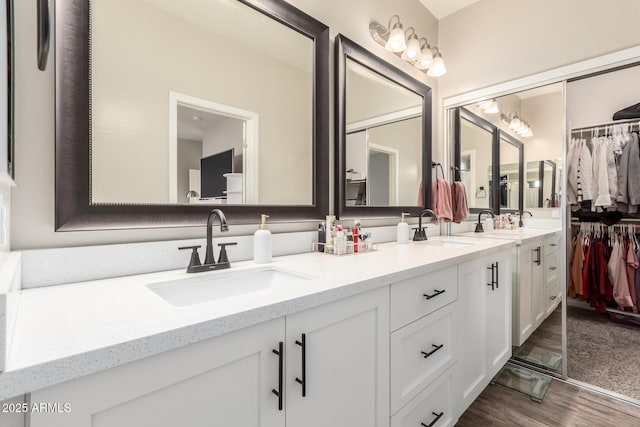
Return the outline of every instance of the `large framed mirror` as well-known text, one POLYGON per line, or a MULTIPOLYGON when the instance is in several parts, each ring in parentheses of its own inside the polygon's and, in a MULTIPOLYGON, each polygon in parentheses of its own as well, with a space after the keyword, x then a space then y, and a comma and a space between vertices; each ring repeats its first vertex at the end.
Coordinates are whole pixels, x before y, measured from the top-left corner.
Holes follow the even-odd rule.
POLYGON ((500 129, 499 168, 499 194, 498 196, 500 212, 503 213, 508 212, 513 213, 522 211, 524 205, 523 196, 524 156, 524 148, 523 143, 519 141, 512 136, 501 130, 500 129))
POLYGON ((56 227, 57 231, 202 225, 213 206, 224 210, 230 224, 256 223, 260 212, 268 213, 273 221, 322 219, 328 211, 329 103, 329 34, 328 27, 282 0, 89 0, 57 0, 56 5, 56 227))
POLYGON ((336 210, 339 218, 380 217, 400 216, 401 211, 416 215, 426 207, 431 206, 432 180, 431 157, 431 109, 432 91, 428 86, 391 65, 339 33, 336 39, 336 173, 336 210))
POLYGON ((561 182, 561 169, 558 164, 562 162, 561 161, 547 160, 533 161, 527 162, 526 168, 527 172, 527 183, 526 185, 528 193, 526 199, 526 206, 529 208, 556 208, 560 207, 559 188, 558 184, 561 182))
POLYGON ((455 131, 454 136, 454 164, 457 169, 459 179, 463 182, 468 193, 467 197, 470 213, 477 213, 485 209, 492 209, 495 213, 499 212, 499 188, 491 183, 499 182, 500 178, 499 170, 493 166, 499 164, 498 131, 495 125, 464 108, 456 108, 454 112, 455 131))

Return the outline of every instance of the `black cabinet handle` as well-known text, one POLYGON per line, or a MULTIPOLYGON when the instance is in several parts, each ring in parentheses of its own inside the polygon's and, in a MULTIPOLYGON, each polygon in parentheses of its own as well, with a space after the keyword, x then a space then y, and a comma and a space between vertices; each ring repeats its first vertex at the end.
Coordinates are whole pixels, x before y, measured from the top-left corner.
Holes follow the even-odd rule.
POLYGON ((535 260, 533 261, 537 264, 535 265, 540 265, 541 263, 541 247, 539 246, 533 251, 535 251, 537 255, 535 260))
POLYGON ((496 281, 495 280, 495 266, 492 262, 491 267, 487 267, 488 270, 491 270, 491 282, 486 284, 488 285, 486 286, 490 286, 492 287, 492 291, 495 290, 496 281))
POLYGON ((558 297, 554 295, 555 296, 552 296, 548 299, 553 300, 554 300, 558 297))
POLYGON ((278 398, 278 408, 280 411, 283 410, 283 379, 284 371, 283 373, 284 364, 283 366, 284 359, 284 355, 283 342, 279 342, 278 346, 278 350, 272 349, 273 353, 277 355, 279 360, 278 389, 272 389, 272 393, 274 393, 278 398))
POLYGON ((302 379, 295 377, 295 381, 302 385, 302 397, 306 397, 306 334, 302 333, 300 341, 296 340, 295 343, 301 347, 301 351, 302 379))
POLYGON ((432 414, 436 417, 431 423, 427 424, 421 423, 421 426, 426 427, 433 427, 439 420, 444 414, 444 412, 440 412, 438 415, 438 413, 432 412, 432 414))
POLYGON ((439 345, 432 344, 433 350, 429 352, 425 352, 423 351, 421 352, 423 356, 425 359, 427 358, 442 348, 443 348, 444 345, 443 344, 439 345))
POLYGON ((551 242, 550 246, 554 247, 558 245, 556 243, 552 243, 551 242))
POLYGON ((550 267, 550 271, 551 269, 552 271, 557 269, 557 266, 552 266, 554 267, 550 267))
POLYGON ((38 68, 42 71, 46 70, 50 46, 50 19, 49 0, 37 0, 37 60, 38 68))
POLYGON ((428 300, 429 300, 435 297, 444 293, 445 293, 445 290, 440 290, 434 289, 434 293, 430 295, 427 294, 423 294, 424 297, 428 300))
POLYGON ((495 287, 498 288, 499 288, 499 262, 496 261, 495 266, 495 287))

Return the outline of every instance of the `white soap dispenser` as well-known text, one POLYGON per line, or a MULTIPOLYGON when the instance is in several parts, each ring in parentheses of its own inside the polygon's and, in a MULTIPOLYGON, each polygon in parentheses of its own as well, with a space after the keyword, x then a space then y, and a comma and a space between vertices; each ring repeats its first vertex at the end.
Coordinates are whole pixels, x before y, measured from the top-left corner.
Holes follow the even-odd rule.
POLYGON ((269 216, 265 214, 261 214, 261 223, 258 230, 254 234, 254 262, 260 264, 270 263, 272 260, 272 248, 271 233, 267 227, 266 220, 269 216))
POLYGON ((404 218, 411 214, 404 212, 401 215, 401 220, 399 224, 398 222, 397 229, 397 244, 408 244, 409 242, 410 233, 409 224, 405 222, 404 218))

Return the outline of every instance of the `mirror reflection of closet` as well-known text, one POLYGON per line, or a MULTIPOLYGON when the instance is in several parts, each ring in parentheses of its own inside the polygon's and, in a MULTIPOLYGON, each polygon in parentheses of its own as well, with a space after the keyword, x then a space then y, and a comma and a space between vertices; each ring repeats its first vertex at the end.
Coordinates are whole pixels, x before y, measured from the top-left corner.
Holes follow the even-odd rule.
POLYGON ((527 189, 525 206, 528 208, 560 208, 560 190, 559 185, 561 181, 561 159, 556 160, 544 160, 527 162, 526 171, 526 185, 527 189))

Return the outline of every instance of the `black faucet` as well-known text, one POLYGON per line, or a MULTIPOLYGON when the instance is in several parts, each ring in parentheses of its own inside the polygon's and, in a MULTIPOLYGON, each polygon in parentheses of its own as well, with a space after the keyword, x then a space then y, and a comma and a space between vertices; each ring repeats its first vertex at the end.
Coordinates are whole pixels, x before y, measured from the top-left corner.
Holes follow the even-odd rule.
POLYGON ((218 262, 215 261, 213 252, 212 231, 214 216, 220 220, 220 228, 221 232, 228 232, 228 227, 224 213, 219 209, 213 209, 209 214, 207 221, 207 226, 206 249, 204 264, 201 264, 198 252, 200 245, 196 246, 179 247, 180 250, 187 249, 192 249, 192 252, 189 264, 187 268, 187 273, 193 273, 221 269, 229 268, 230 264, 226 250, 226 246, 236 245, 238 242, 224 243, 218 244, 220 251, 218 262))
POLYGON ((478 222, 476 226, 475 231, 477 233, 484 232, 484 230, 481 221, 481 215, 484 213, 489 214, 492 218, 496 218, 494 212, 490 209, 486 209, 488 210, 482 210, 478 215, 478 222))
POLYGON ((517 213, 518 217, 519 215, 519 227, 524 227, 524 222, 523 224, 522 216, 526 213, 528 213, 532 218, 533 214, 529 211, 522 211, 517 213))
MULTIPOLYGON (((437 215, 430 209, 425 209, 419 213, 419 222, 418 227, 415 232, 413 237, 413 241, 422 241, 427 240, 427 236, 425 231, 422 225, 422 220, 423 216, 428 215, 434 220, 438 220, 437 215)), ((426 224, 425 227, 426 229, 426 224)))
POLYGON ((219 209, 214 209, 208 214, 207 225, 206 247, 204 265, 215 263, 213 252, 212 239, 212 234, 213 218, 218 217, 220 221, 220 232, 228 232, 228 227, 225 214, 219 209))

